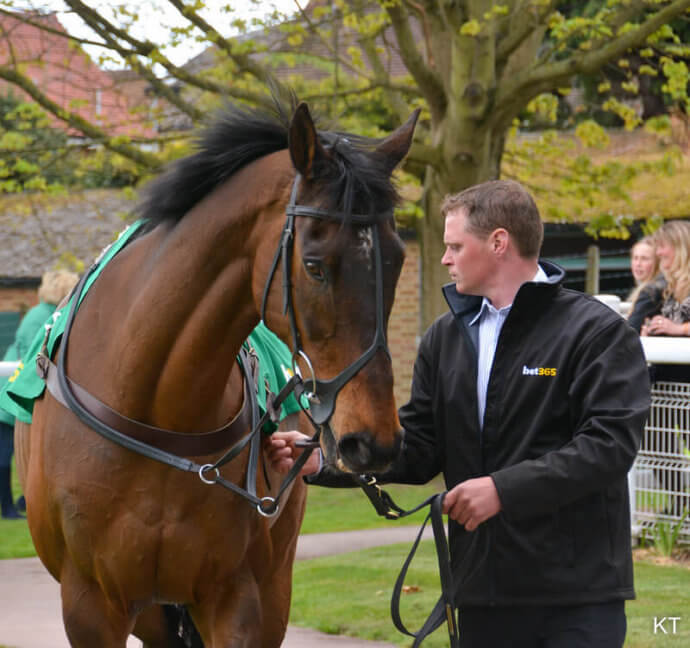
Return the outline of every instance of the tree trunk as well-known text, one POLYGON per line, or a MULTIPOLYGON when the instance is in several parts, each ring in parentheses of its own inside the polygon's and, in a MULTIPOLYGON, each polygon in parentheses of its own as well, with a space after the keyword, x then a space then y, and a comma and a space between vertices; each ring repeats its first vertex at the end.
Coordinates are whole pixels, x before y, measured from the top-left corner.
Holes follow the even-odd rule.
POLYGON ((440 288, 450 280, 447 271, 441 262, 445 249, 443 241, 444 222, 439 210, 446 195, 457 193, 475 184, 497 178, 504 139, 503 133, 496 135, 478 129, 476 125, 455 124, 451 127, 447 121, 434 138, 444 152, 444 171, 439 171, 427 166, 424 191, 424 217, 418 227, 422 268, 420 335, 436 318, 448 309, 440 288))

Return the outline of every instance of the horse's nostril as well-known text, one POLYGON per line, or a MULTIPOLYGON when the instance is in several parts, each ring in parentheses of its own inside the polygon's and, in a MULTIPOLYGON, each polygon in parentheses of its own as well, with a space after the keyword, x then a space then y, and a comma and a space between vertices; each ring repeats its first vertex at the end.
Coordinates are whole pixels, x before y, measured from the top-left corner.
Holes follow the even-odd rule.
POLYGON ((348 434, 339 441, 338 446, 339 454, 345 466, 354 472, 364 472, 381 470, 387 467, 397 455, 399 448, 399 443, 395 443, 392 447, 388 448, 378 445, 372 435, 366 431, 348 434))
POLYGON ((342 439, 338 445, 340 455, 347 466, 353 470, 358 471, 370 469, 372 462, 372 454, 370 446, 371 441, 364 435, 359 433, 357 434, 351 434, 342 439))

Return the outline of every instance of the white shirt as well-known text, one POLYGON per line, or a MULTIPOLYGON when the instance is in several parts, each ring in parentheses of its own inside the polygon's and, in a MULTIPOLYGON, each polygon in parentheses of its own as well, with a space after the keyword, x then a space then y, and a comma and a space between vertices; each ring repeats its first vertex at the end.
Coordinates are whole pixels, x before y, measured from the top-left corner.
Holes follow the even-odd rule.
MULTIPOLYGON (((483 425, 486 403, 486 394, 498 340, 503 325, 512 307, 512 303, 500 309, 496 309, 486 297, 484 296, 479 312, 470 322, 470 326, 479 325, 478 336, 478 360, 477 383, 478 414, 480 429, 483 429, 483 425)), ((548 277, 540 265, 532 282, 548 282, 548 277)))

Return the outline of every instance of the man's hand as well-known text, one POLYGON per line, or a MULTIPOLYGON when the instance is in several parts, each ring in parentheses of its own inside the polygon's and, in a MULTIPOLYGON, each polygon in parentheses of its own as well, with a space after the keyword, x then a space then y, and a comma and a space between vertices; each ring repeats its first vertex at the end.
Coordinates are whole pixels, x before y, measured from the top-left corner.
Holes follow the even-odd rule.
POLYGON ((459 484, 446 493, 443 503, 443 512, 465 527, 466 531, 473 531, 483 522, 497 514, 501 509, 501 503, 493 479, 488 476, 468 480, 459 484))
MULTIPOLYGON (((277 431, 263 441, 264 454, 272 469, 281 474, 287 474, 305 449, 295 446, 297 441, 308 441, 309 437, 297 431, 277 431)), ((300 475, 305 476, 318 472, 320 465, 320 451, 316 448, 300 471, 300 475)))

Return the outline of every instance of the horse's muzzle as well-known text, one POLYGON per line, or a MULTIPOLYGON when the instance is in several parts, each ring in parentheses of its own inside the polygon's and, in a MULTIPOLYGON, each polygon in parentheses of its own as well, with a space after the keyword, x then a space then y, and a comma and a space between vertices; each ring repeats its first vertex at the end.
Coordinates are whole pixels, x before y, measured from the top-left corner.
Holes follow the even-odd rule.
POLYGON ((378 443, 376 438, 370 432, 361 431, 347 434, 337 442, 338 455, 345 469, 355 473, 374 472, 379 472, 388 468, 397 457, 399 453, 402 439, 402 435, 398 434, 392 444, 388 446, 383 446, 378 443))

